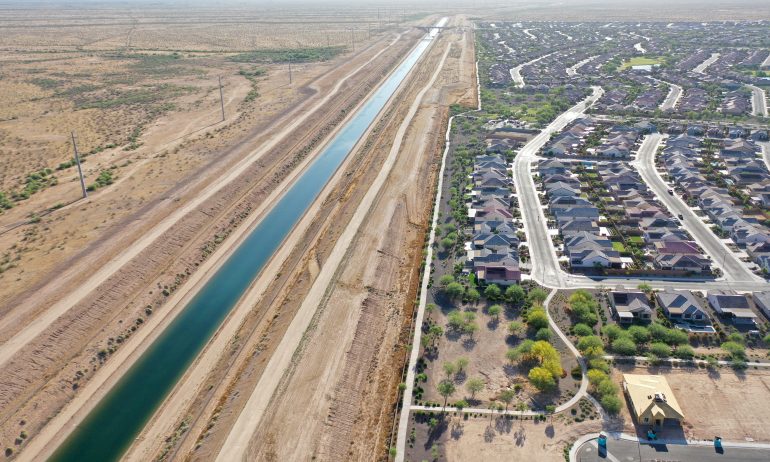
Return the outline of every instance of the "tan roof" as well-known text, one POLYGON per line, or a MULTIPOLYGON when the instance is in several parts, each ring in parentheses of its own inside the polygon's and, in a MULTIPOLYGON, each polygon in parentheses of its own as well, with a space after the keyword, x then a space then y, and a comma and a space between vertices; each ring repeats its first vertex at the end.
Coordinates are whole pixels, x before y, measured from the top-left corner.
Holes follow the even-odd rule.
POLYGON ((684 417, 683 413, 665 377, 660 375, 651 375, 623 374, 624 384, 633 406, 637 418, 648 413, 654 418, 669 418, 682 420, 684 417))

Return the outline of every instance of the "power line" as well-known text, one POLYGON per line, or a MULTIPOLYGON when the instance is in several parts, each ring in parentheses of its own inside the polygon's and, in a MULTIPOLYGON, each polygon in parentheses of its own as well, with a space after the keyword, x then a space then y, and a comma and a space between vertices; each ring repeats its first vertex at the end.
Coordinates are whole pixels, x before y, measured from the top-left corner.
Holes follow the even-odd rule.
POLYGON ((75 132, 72 130, 71 135, 73 146, 75 162, 77 167, 78 172, 82 190, 82 196, 84 199, 88 197, 84 178, 77 148, 76 141, 75 132))

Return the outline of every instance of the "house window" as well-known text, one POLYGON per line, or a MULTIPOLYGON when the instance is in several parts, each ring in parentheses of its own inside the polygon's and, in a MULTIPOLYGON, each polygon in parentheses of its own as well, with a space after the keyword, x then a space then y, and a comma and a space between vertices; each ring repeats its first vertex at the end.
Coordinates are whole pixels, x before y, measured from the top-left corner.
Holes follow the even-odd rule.
POLYGON ((690 319, 691 317, 691 315, 689 314, 684 314, 684 319, 690 319))
POLYGON ((644 420, 645 423, 649 422, 649 418, 647 417, 645 417, 644 420))

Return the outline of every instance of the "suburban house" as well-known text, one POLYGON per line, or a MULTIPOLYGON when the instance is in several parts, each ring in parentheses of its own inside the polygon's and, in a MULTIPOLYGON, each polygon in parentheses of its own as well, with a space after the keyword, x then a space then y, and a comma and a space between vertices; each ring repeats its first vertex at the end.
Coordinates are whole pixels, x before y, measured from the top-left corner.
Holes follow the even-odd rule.
POLYGON ((638 424, 660 427, 668 423, 675 423, 680 425, 684 419, 684 414, 664 376, 656 375, 623 374, 623 388, 632 406, 632 414, 638 424))
POLYGON ((570 265, 574 268, 617 267, 621 267, 620 253, 613 249, 611 241, 605 237, 599 236, 586 232, 581 232, 569 237, 565 242, 565 253, 569 259, 570 265))
POLYGON ((511 211, 512 181, 507 170, 505 160, 500 155, 482 155, 476 157, 472 177, 474 181, 474 186, 470 194, 471 204, 468 210, 469 217, 473 219, 474 236, 470 242, 466 243, 467 257, 465 270, 474 274, 477 279, 488 283, 509 284, 518 282, 521 278, 519 259, 519 240, 511 211))
POLYGON ((667 289, 663 291, 657 292, 655 296, 658 304, 661 308, 668 319, 674 322, 682 321, 697 324, 710 324, 710 318, 706 312, 692 293, 688 291, 679 291, 667 289))
POLYGON ((757 308, 761 310, 764 315, 770 319, 770 291, 764 291, 762 292, 754 292, 752 295, 753 300, 757 308))
POLYGON ((647 295, 643 292, 633 291, 618 290, 610 292, 610 302, 613 314, 617 318, 620 323, 629 323, 636 321, 649 322, 652 317, 652 312, 647 295))
POLYGON ((756 325, 756 316, 749 306, 748 300, 745 296, 729 291, 715 291, 708 294, 708 300, 711 307, 717 312, 719 316, 725 319, 730 319, 734 324, 741 325, 756 325))

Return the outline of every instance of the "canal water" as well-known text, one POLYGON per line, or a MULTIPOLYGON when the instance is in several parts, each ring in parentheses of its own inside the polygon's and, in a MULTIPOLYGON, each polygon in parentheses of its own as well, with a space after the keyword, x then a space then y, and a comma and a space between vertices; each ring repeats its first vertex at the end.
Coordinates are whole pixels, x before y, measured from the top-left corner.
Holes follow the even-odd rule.
MULTIPOLYGON (((438 29, 433 29, 411 52, 408 56, 345 125, 242 243, 183 310, 56 451, 50 460, 60 462, 103 462, 119 459, 212 336, 220 324, 259 274, 263 267, 303 215, 344 160, 436 36, 438 29)), ((437 26, 444 26, 445 18, 437 26)))

